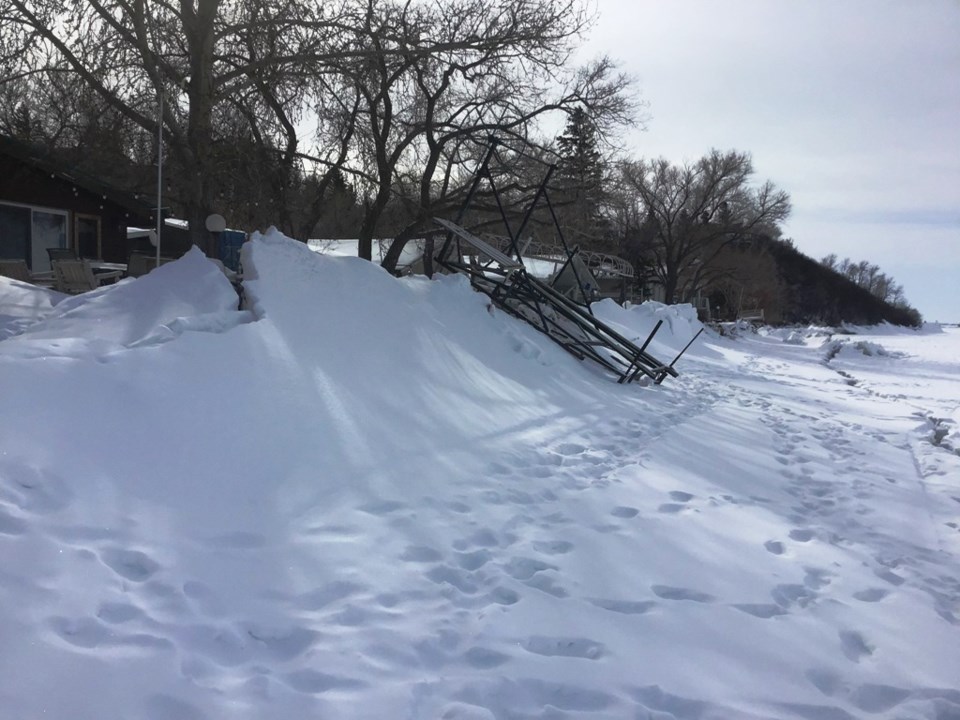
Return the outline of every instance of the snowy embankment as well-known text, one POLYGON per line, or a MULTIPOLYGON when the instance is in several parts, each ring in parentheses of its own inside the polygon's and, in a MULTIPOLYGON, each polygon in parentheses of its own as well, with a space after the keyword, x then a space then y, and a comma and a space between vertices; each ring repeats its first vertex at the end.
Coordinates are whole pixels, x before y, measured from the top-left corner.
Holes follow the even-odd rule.
MULTIPOLYGON (((953 718, 960 716, 960 331, 838 336, 702 336, 678 364, 681 376, 658 387, 620 386, 489 304, 460 278, 395 280, 368 262, 320 256, 274 233, 244 247, 249 312, 236 312, 234 289, 199 253, 112 288, 70 299, 0 281, 0 649, 0 704, 5 718, 38 718, 575 718, 738 719, 953 718)), ((658 318, 666 320, 650 351, 669 360, 699 328, 687 309, 648 305, 625 310, 602 302, 596 312, 632 337, 645 337, 658 318)))

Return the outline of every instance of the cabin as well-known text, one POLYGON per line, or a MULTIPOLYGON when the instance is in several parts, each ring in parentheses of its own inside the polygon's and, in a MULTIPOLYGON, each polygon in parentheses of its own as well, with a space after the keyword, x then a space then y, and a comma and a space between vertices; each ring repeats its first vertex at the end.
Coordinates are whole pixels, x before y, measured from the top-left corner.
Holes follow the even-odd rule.
POLYGON ((51 270, 48 248, 64 248, 72 250, 78 257, 113 263, 126 263, 130 252, 126 229, 131 226, 149 227, 155 225, 155 210, 146 199, 110 186, 67 166, 56 158, 55 154, 9 137, 0 136, 0 259, 23 259, 34 274, 51 270))

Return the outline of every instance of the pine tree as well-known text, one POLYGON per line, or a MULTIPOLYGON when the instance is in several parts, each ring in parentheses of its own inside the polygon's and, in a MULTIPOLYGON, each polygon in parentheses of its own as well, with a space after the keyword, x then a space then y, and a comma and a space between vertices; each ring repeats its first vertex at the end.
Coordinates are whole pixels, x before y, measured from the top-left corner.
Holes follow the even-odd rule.
POLYGON ((602 213, 603 193, 603 159, 598 147, 598 135, 596 126, 584 108, 578 107, 569 112, 564 133, 557 138, 559 160, 553 183, 562 230, 569 244, 591 249, 604 249, 608 243, 608 224, 602 213))

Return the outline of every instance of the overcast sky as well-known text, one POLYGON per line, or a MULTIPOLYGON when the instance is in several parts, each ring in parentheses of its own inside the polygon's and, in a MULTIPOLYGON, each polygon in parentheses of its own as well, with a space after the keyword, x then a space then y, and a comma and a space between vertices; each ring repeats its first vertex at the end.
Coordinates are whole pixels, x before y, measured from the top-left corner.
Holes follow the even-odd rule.
POLYGON ((876 263, 904 287, 907 298, 928 320, 960 322, 960 0, 596 0, 600 18, 590 37, 589 54, 607 53, 635 78, 649 116, 645 131, 630 133, 627 145, 632 156, 663 156, 673 161, 694 160, 713 148, 752 152, 758 181, 769 179, 792 195, 794 212, 785 229, 801 251, 817 259, 831 252, 876 263))

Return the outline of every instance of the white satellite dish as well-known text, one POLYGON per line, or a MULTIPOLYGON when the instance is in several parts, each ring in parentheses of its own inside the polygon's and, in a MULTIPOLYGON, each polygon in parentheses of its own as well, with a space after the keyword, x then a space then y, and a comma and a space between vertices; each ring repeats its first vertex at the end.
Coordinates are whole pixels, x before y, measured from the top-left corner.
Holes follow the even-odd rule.
POLYGON ((207 216, 205 223, 206 229, 211 232, 223 232, 226 228, 226 222, 223 216, 215 213, 207 216))
POLYGON ((155 247, 157 246, 157 233, 155 229, 151 229, 147 236, 152 246, 155 247))

